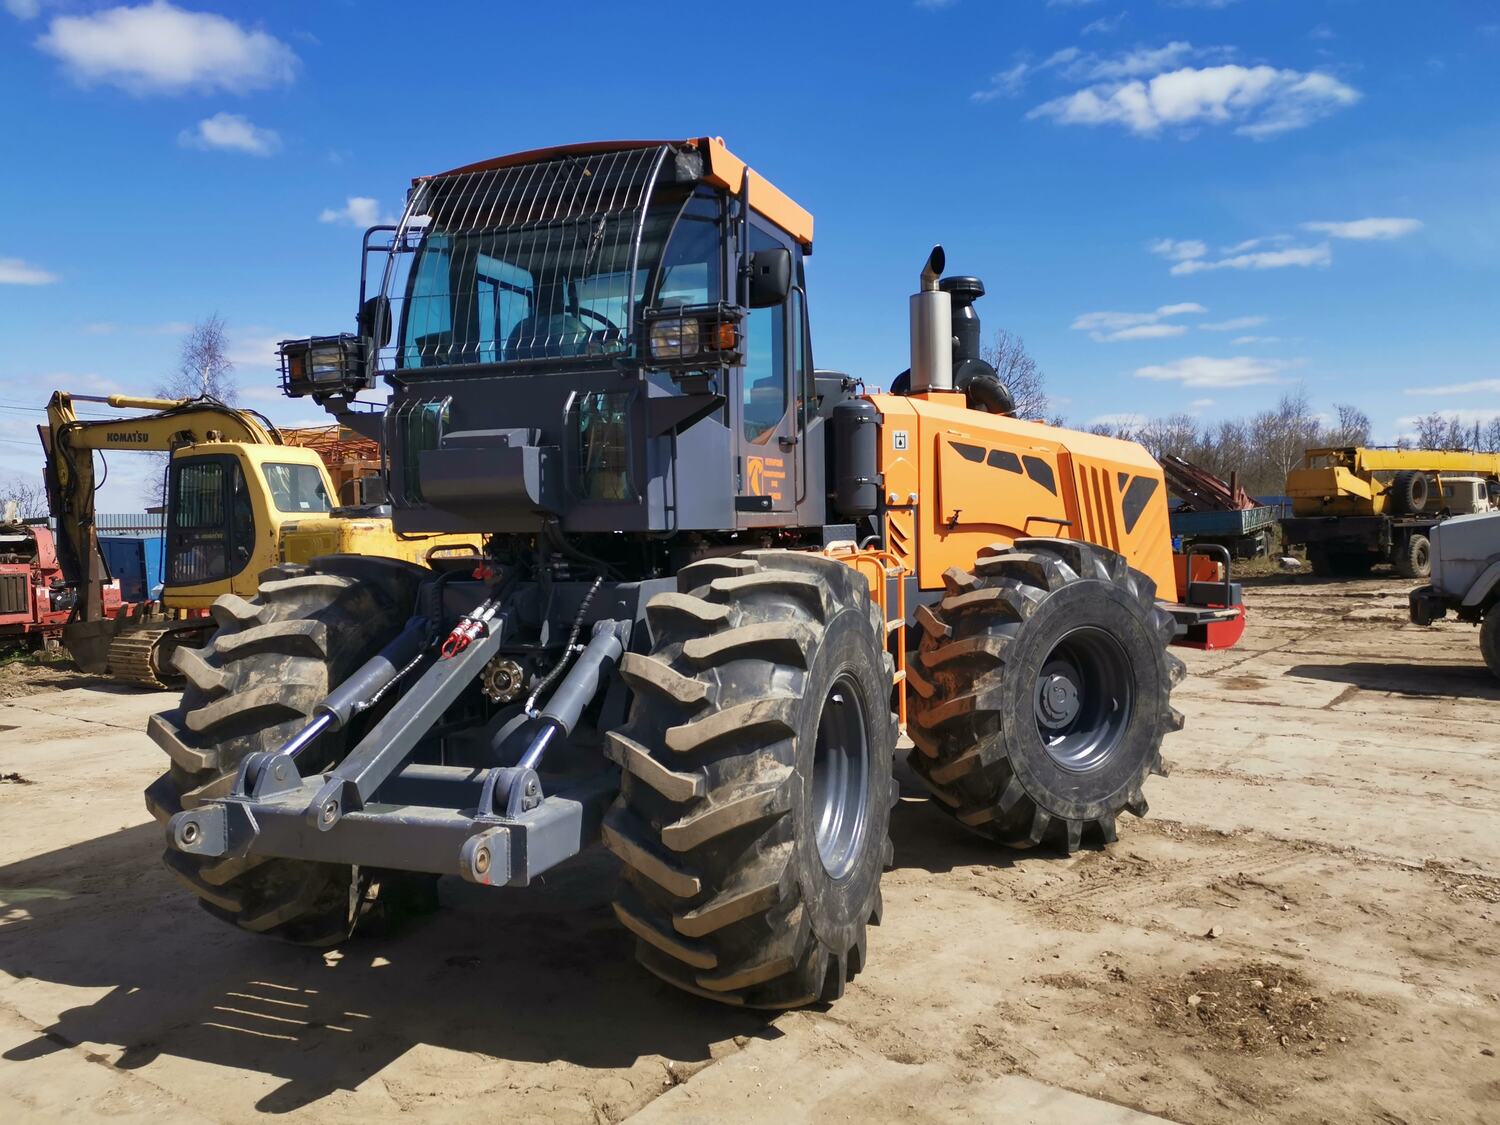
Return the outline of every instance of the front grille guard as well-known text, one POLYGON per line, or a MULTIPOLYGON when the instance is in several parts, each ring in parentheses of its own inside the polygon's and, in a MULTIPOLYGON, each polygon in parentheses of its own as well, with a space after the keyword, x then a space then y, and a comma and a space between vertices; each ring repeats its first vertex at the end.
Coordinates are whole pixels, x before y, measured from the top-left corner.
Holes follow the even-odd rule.
POLYGON ((374 352, 375 370, 384 374, 421 368, 554 360, 564 356, 629 355, 634 347, 634 312, 640 292, 641 249, 650 203, 671 145, 565 157, 515 166, 456 173, 420 182, 413 190, 398 226, 372 228, 366 238, 366 254, 384 254, 377 290, 391 300, 391 324, 403 329, 374 352), (414 272, 423 246, 432 252, 421 258, 426 275, 414 272), (383 234, 389 239, 373 244, 370 237, 383 234), (447 254, 439 252, 437 238, 445 241, 447 254))

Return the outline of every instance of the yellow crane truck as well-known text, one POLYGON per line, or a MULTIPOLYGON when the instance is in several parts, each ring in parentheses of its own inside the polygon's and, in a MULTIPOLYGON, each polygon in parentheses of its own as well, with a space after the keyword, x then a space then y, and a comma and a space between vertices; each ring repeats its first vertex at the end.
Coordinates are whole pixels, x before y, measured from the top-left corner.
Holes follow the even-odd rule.
POLYGON ((57 523, 57 553, 64 580, 77 596, 62 642, 82 669, 157 688, 181 681, 170 660, 176 647, 201 645, 217 625, 208 612, 220 595, 255 593, 262 572, 282 563, 303 563, 322 553, 377 555, 423 564, 433 550, 464 554, 479 551, 478 536, 398 536, 378 506, 338 509, 335 485, 318 450, 287 445, 281 432, 261 415, 208 398, 177 400, 120 395, 94 396, 57 391, 49 399, 47 424, 39 428, 46 457, 45 477, 51 511, 57 523), (150 603, 110 616, 102 594, 111 577, 98 545, 93 515, 97 481, 93 453, 157 451, 169 452, 164 587, 160 604, 150 603), (116 418, 79 420, 76 402, 100 403, 116 409, 150 412, 116 418))
POLYGON ((1378 563, 1391 562, 1402 577, 1427 578, 1431 568, 1431 527, 1450 516, 1491 510, 1500 498, 1500 454, 1471 452, 1359 447, 1307 449, 1302 464, 1287 475, 1286 492, 1292 504, 1292 515, 1280 521, 1285 546, 1304 546, 1314 573, 1329 577, 1354 577, 1366 574, 1378 563))

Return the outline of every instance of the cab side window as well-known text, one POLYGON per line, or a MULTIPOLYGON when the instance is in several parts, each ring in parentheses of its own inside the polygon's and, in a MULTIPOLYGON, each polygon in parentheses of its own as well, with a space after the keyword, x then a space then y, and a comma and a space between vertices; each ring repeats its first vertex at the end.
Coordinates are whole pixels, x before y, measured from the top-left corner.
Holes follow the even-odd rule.
MULTIPOLYGON (((768 442, 786 414, 788 406, 786 363, 787 309, 783 306, 750 310, 745 324, 746 354, 742 385, 742 413, 744 437, 752 443, 761 444, 768 442)), ((776 248, 782 244, 752 226, 750 233, 751 251, 776 248)))

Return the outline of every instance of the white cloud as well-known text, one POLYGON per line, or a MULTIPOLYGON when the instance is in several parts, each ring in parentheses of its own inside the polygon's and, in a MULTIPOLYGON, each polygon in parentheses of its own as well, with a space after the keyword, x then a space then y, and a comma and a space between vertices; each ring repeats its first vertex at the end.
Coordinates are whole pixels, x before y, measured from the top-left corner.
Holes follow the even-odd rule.
POLYGON ((1157 74, 1146 81, 1105 82, 1041 104, 1028 113, 1029 118, 1049 118, 1061 124, 1093 125, 1117 124, 1140 136, 1155 136, 1164 128, 1204 124, 1234 125, 1236 133, 1260 140, 1306 125, 1359 101, 1360 92, 1326 74, 1270 67, 1228 64, 1199 68, 1189 66, 1157 74))
POLYGON ((55 17, 35 46, 59 59, 76 79, 85 84, 110 84, 136 94, 221 90, 239 93, 292 82, 299 60, 287 45, 264 31, 246 29, 218 14, 185 11, 164 0, 156 0, 138 7, 120 6, 83 15, 55 17))
POLYGON ((1301 224, 1303 230, 1325 234, 1334 238, 1353 240, 1391 240, 1422 229, 1423 223, 1415 218, 1367 218, 1358 220, 1338 222, 1308 222, 1301 224))
POLYGON ((1013 97, 1020 93, 1031 75, 1070 64, 1081 55, 1078 47, 1067 47, 1055 51, 1039 64, 1032 64, 1028 55, 1023 52, 1016 53, 1013 65, 1004 70, 992 74, 988 86, 971 94, 971 100, 981 103, 992 101, 1002 97, 1013 97))
POLYGON ((97 322, 85 325, 82 331, 86 335, 93 336, 110 335, 115 333, 117 329, 117 325, 107 322, 97 322))
POLYGON ((1245 335, 1234 338, 1231 342, 1233 346, 1245 346, 1276 343, 1281 342, 1282 337, 1274 336, 1245 335))
POLYGON ((229 339, 225 356, 239 368, 254 372, 266 370, 279 370, 280 364, 277 345, 283 340, 297 338, 299 333, 285 332, 273 334, 264 333, 263 328, 252 327, 229 339))
POLYGON ((1071 73, 1070 76, 1095 81, 1130 78, 1151 74, 1158 74, 1195 54, 1195 49, 1187 41, 1172 41, 1159 48, 1140 47, 1111 59, 1093 60, 1085 67, 1071 73))
POLYGON ((201 120, 195 128, 183 131, 179 136, 179 143, 184 146, 208 150, 235 151, 263 157, 272 155, 281 149, 281 137, 273 130, 256 126, 242 115, 220 112, 209 118, 201 120))
POLYGON ((35 19, 40 13, 41 7, 41 0, 4 0, 4 7, 12 15, 18 19, 25 20, 35 19))
POLYGON ((1151 312, 1119 312, 1105 311, 1080 314, 1071 325, 1071 329, 1089 332, 1091 339, 1100 342, 1111 342, 1166 338, 1181 335, 1187 331, 1185 324, 1167 323, 1168 318, 1190 314, 1201 314, 1207 311, 1202 305, 1189 302, 1162 306, 1151 312))
POLYGON ((389 216, 381 217, 378 200, 368 197, 353 196, 346 198, 346 205, 340 209, 326 208, 319 214, 319 221, 326 223, 339 223, 361 228, 365 228, 383 223, 390 224, 396 222, 395 218, 389 216))
POLYGON ((1171 274, 1180 276, 1211 270, 1229 269, 1240 270, 1261 270, 1291 267, 1327 267, 1332 259, 1330 244, 1324 243, 1310 247, 1294 247, 1278 250, 1240 254, 1213 261, 1198 259, 1178 262, 1170 270, 1171 274))
POLYGON ((1033 68, 1023 58, 1007 69, 991 75, 989 86, 973 92, 970 96, 973 101, 981 103, 992 101, 999 98, 1016 96, 1024 87, 1026 78, 1033 68))
POLYGON ((1173 261, 1183 261, 1201 258, 1207 253, 1207 247, 1204 242, 1197 240, 1175 240, 1168 238, 1162 238, 1151 243, 1148 248, 1152 252, 1173 261))
POLYGON ((1409 387, 1403 392, 1408 395, 1441 395, 1483 393, 1500 393, 1500 378, 1491 378, 1467 382, 1425 387, 1409 387))
POLYGON ((1208 331, 1235 331, 1259 326, 1267 322, 1268 318, 1264 316, 1242 316, 1218 322, 1200 324, 1201 329, 1208 331))
POLYGON ((1205 408, 1214 405, 1215 400, 1211 398, 1199 398, 1192 401, 1190 405, 1195 408, 1205 408))
POLYGON ((8 257, 0 257, 0 284, 35 286, 52 284, 59 280, 58 275, 29 264, 20 258, 8 257))
POLYGON ((1099 17, 1083 27, 1081 31, 1081 35, 1104 35, 1111 34, 1118 30, 1128 13, 1123 10, 1113 17, 1099 17))
POLYGON ((1137 377, 1155 381, 1178 382, 1187 387, 1232 388, 1275 382, 1277 374, 1288 365, 1279 361, 1243 356, 1220 358, 1201 356, 1191 356, 1164 364, 1141 367, 1134 372, 1137 377))
POLYGON ((935 11, 951 7, 957 4, 958 0, 914 0, 914 6, 921 9, 935 11))

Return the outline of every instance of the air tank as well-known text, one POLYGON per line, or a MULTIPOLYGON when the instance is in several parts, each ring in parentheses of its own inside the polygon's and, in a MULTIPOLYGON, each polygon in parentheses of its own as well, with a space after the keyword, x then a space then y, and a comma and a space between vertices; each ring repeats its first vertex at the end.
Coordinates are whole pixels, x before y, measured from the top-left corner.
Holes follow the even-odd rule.
POLYGON ((832 410, 834 469, 834 509, 844 517, 854 519, 873 514, 878 510, 882 483, 878 468, 878 451, 880 414, 874 404, 863 398, 852 398, 839 403, 832 410))

